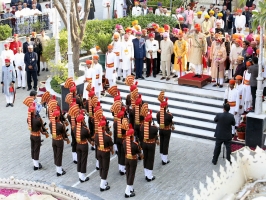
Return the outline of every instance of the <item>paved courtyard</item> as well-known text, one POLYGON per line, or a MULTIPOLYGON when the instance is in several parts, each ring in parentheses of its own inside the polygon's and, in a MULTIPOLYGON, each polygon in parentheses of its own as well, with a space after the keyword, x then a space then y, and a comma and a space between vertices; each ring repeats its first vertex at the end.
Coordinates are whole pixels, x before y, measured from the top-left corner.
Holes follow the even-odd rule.
MULTIPOLYGON (((72 162, 71 151, 71 146, 65 144, 63 163, 63 168, 66 170, 67 174, 61 177, 56 177, 55 167, 53 163, 53 155, 51 143, 51 137, 47 139, 43 138, 44 140, 41 148, 40 161, 43 165, 43 169, 39 171, 34 171, 32 161, 30 155, 30 134, 26 124, 27 108, 22 102, 29 92, 21 89, 17 91, 15 106, 6 108, 5 98, 3 94, 0 95, 0 150, 1 154, 0 159, 0 178, 7 178, 11 176, 22 179, 50 182, 63 185, 70 186, 93 193, 104 199, 124 199, 124 192, 126 184, 126 177, 119 174, 116 155, 112 157, 108 178, 108 182, 111 187, 110 191, 102 192, 99 191, 100 178, 98 173, 95 169, 95 164, 94 151, 90 151, 88 160, 87 173, 91 179, 87 182, 82 184, 78 182, 78 176, 76 170, 76 165, 72 162)), ((194 187, 198 189, 199 181, 205 181, 206 174, 211 176, 213 170, 218 170, 220 167, 211 165, 212 154, 214 146, 214 142, 175 134, 172 134, 169 157, 171 161, 168 165, 162 166, 159 154, 159 147, 156 148, 156 154, 154 170, 155 180, 149 183, 145 180, 142 161, 139 161, 137 169, 134 187, 138 199, 184 199, 185 194, 191 195, 194 187)), ((38 81, 45 80, 48 75, 44 71, 38 81)), ((220 157, 219 163, 224 165, 225 161, 220 157)), ((45 116, 45 111, 43 110, 41 114, 45 116)), ((47 120, 46 116, 43 120, 47 120)))

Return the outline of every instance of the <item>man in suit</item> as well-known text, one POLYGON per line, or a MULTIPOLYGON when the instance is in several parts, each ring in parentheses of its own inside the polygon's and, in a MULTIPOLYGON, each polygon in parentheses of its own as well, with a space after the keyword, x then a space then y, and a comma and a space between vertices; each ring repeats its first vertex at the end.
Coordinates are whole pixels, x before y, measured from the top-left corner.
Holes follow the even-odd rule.
POLYGON ((28 52, 28 47, 29 45, 33 45, 33 43, 34 42, 30 41, 30 38, 27 34, 26 38, 26 42, 23 43, 23 52, 24 54, 28 52))
POLYGON ((24 0, 24 3, 27 3, 27 7, 31 9, 32 7, 32 0, 24 0))
POLYGON ((224 104, 223 108, 224 110, 224 112, 223 113, 219 113, 215 116, 214 121, 217 124, 214 136, 216 139, 216 140, 212 162, 215 166, 217 163, 217 161, 220 154, 221 148, 221 144, 222 146, 223 142, 226 147, 226 159, 230 162, 231 147, 232 133, 232 126, 235 126, 235 120, 234 116, 230 113, 229 114, 230 106, 229 104, 224 104))
POLYGON ((256 95, 257 85, 258 69, 258 57, 253 57, 252 60, 253 65, 251 65, 248 69, 248 73, 251 73, 250 82, 251 91, 252 99, 252 105, 253 109, 252 111, 253 113, 255 109, 256 95))
POLYGON ((227 11, 227 7, 228 6, 224 5, 222 11, 220 12, 224 15, 223 16, 222 18, 225 24, 226 21, 227 11))
POLYGON ((232 34, 233 22, 233 16, 228 8, 226 16, 225 26, 224 27, 226 33, 227 31, 230 36, 232 34))
POLYGON ((190 29, 193 23, 194 18, 194 14, 193 10, 191 10, 190 6, 187 6, 187 10, 183 12, 186 14, 186 20, 185 25, 186 23, 189 29, 190 29))
POLYGON ((143 62, 146 58, 146 54, 145 39, 143 38, 141 38, 142 33, 141 32, 137 32, 136 34, 136 38, 132 40, 133 44, 134 52, 134 57, 136 69, 136 79, 140 78, 143 79, 145 79, 144 78, 142 74, 143 68, 143 62))
POLYGON ((24 61, 26 67, 25 70, 27 73, 27 83, 28 87, 27 91, 31 90, 32 89, 31 80, 31 76, 34 82, 34 86, 33 87, 36 92, 37 90, 37 73, 38 67, 37 65, 38 57, 37 53, 33 52, 33 45, 29 45, 28 48, 28 52, 25 54, 24 61))

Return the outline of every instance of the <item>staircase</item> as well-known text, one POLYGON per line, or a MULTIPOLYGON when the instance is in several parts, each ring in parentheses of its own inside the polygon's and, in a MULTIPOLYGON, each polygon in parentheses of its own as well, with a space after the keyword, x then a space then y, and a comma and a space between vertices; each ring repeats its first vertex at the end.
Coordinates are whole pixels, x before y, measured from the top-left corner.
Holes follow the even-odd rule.
MULTIPOLYGON (((206 86, 207 89, 200 89, 192 87, 182 86, 177 85, 177 81, 167 82, 158 80, 158 78, 150 78, 147 80, 138 80, 138 90, 141 95, 142 93, 142 100, 147 103, 149 108, 153 111, 153 118, 156 124, 156 114, 160 108, 157 98, 161 90, 165 89, 165 97, 169 98, 168 102, 169 110, 174 116, 175 129, 173 133, 208 139, 214 139, 214 133, 216 125, 213 121, 216 113, 222 112, 223 96, 225 88, 221 89, 211 87, 210 85, 206 86)), ((101 104, 104 114, 109 121, 113 121, 113 117, 110 112, 110 108, 113 103, 113 97, 108 94, 106 96, 101 98, 101 104)), ((129 94, 129 87, 120 81, 117 85, 124 103, 127 95, 129 94)))

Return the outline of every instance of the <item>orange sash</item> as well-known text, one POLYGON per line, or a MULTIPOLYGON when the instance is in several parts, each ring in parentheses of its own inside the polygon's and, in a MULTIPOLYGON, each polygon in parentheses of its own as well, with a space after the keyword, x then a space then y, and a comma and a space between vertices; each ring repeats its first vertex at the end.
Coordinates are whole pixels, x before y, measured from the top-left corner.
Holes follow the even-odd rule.
POLYGON ((229 102, 227 103, 231 106, 229 107, 235 107, 236 106, 236 102, 235 101, 233 102, 229 102))
POLYGON ((107 67, 110 68, 114 67, 114 63, 109 63, 111 64, 106 64, 107 67))

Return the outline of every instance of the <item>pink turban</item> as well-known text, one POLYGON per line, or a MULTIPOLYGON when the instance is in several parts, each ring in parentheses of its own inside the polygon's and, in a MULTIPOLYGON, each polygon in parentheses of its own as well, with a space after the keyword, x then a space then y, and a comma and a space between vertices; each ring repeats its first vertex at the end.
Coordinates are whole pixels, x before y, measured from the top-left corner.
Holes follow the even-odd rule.
POLYGON ((246 51, 246 54, 247 52, 250 56, 251 55, 253 54, 253 50, 252 47, 248 47, 246 51))
POLYGON ((215 28, 211 28, 209 31, 213 33, 215 33, 215 28))
POLYGON ((179 30, 177 28, 173 28, 172 31, 173 34, 178 34, 179 30))
POLYGON ((257 42, 255 41, 253 41, 249 44, 253 45, 257 45, 257 42))
POLYGON ((250 42, 254 41, 253 34, 249 34, 246 38, 246 40, 250 42))
POLYGON ((163 35, 164 39, 166 37, 169 37, 169 34, 166 32, 164 32, 163 35))
POLYGON ((180 13, 181 9, 179 8, 177 8, 176 11, 178 13, 180 13))

